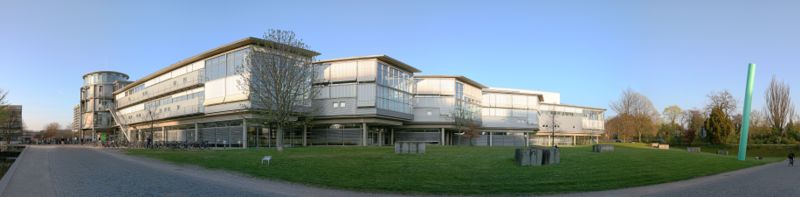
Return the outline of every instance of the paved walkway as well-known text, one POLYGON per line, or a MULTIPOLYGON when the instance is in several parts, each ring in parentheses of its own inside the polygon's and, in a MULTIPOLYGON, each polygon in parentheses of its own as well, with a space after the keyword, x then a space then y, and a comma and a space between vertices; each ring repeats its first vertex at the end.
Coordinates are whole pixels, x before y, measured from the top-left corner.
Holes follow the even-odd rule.
POLYGON ((735 197, 740 196, 744 197, 755 196, 800 196, 800 165, 793 167, 788 167, 785 161, 761 166, 704 177, 683 181, 654 185, 623 189, 596 192, 576 193, 555 196, 565 197, 580 196, 626 197, 631 196, 641 196, 672 197, 676 196, 687 197, 695 196, 700 197, 711 197, 715 196, 726 197, 735 197))
POLYGON ((19 158, 16 171, 1 196, 36 196, 40 197, 61 196, 219 196, 376 196, 385 194, 359 193, 339 190, 325 189, 283 182, 260 179, 219 171, 201 169, 194 167, 177 166, 149 159, 129 156, 113 151, 81 146, 29 146, 19 158))

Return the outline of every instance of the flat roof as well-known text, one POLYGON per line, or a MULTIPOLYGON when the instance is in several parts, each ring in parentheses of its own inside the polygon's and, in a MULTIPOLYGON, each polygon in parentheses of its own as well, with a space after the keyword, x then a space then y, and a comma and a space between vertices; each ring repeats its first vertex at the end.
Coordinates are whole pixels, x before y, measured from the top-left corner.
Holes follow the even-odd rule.
POLYGON ((602 111, 607 111, 607 109, 593 107, 583 106, 576 105, 562 104, 544 103, 540 103, 540 105, 549 105, 558 106, 573 107, 587 109, 597 110, 602 111))
POLYGON ((358 56, 339 58, 323 60, 321 60, 314 63, 324 63, 342 61, 352 60, 365 59, 372 59, 374 58, 394 65, 409 71, 413 73, 417 73, 422 71, 414 67, 403 62, 388 56, 389 55, 382 54, 378 54, 380 55, 374 55, 358 56))
POLYGON ((492 88, 485 88, 481 90, 483 91, 481 92, 498 93, 514 94, 523 95, 536 96, 541 100, 539 101, 543 100, 543 94, 535 92, 526 91, 526 90, 513 89, 509 89, 503 88, 504 89, 492 88))
MULTIPOLYGON (((160 75, 174 70, 197 61, 211 57, 219 54, 225 52, 238 48, 249 45, 262 43, 277 44, 281 44, 275 42, 253 37, 247 37, 212 49, 203 52, 199 54, 182 60, 169 66, 137 80, 114 92, 114 94, 120 93, 145 82, 146 81, 155 78, 160 75)), ((320 54, 318 52, 300 48, 296 48, 302 55, 306 55, 311 57, 316 56, 320 54)))
POLYGON ((481 89, 488 88, 488 87, 464 76, 458 75, 416 75, 413 77, 418 78, 454 78, 458 80, 469 84, 477 87, 481 89))

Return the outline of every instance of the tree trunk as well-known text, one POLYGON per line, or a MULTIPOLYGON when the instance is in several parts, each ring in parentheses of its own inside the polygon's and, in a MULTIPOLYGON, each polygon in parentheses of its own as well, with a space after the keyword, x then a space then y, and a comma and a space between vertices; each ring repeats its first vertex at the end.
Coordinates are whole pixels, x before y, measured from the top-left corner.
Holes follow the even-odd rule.
POLYGON ((277 126, 276 133, 276 150, 280 152, 282 152, 284 147, 283 144, 283 127, 281 126, 277 126))

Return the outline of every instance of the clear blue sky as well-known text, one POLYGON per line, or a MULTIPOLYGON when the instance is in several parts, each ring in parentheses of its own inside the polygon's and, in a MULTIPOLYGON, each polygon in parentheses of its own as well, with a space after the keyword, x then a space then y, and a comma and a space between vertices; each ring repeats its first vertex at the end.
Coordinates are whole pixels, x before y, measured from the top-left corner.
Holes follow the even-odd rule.
POLYGON ((317 1, 266 2, 260 1, 82 1, 0 0, 0 88, 9 90, 11 103, 24 105, 24 119, 30 129, 41 129, 47 122, 71 123, 73 106, 78 103, 83 73, 99 70, 112 70, 126 73, 137 79, 173 63, 208 49, 248 36, 259 36, 269 28, 293 30, 315 50, 322 53, 319 59, 372 54, 387 54, 421 69, 424 74, 444 74, 465 75, 489 86, 531 89, 561 92, 562 103, 608 108, 608 103, 618 98, 621 90, 629 87, 649 96, 659 110, 674 103, 685 109, 703 107, 708 92, 728 89, 741 101, 744 94, 746 63, 753 62, 758 64, 754 109, 762 109, 764 88, 773 74, 795 88, 792 96, 800 102, 800 24, 800 1, 707 1, 683 0, 657 1, 317 1))

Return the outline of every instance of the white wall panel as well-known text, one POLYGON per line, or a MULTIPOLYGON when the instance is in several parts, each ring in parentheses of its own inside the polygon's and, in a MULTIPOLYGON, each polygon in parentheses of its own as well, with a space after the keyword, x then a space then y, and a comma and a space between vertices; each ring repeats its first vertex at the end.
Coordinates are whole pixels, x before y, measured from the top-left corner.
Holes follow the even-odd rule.
POLYGON ((205 100, 204 105, 208 105, 220 103, 224 102, 224 100, 226 92, 226 85, 225 80, 226 79, 222 78, 220 79, 216 79, 205 83, 205 100))
POLYGON ((229 76, 225 77, 226 88, 225 89, 225 98, 224 102, 230 102, 243 100, 247 100, 249 95, 245 92, 243 90, 239 84, 243 81, 242 76, 238 75, 232 75, 234 76, 229 76))
POLYGON ((357 65, 356 61, 345 61, 347 62, 342 62, 332 63, 331 66, 331 81, 335 82, 344 81, 355 81, 357 78, 358 73, 357 72, 357 65))
POLYGON ((377 64, 375 60, 373 59, 369 59, 371 60, 358 60, 357 64, 358 66, 357 71, 358 69, 358 81, 374 81, 376 78, 377 69, 376 68, 377 64))
POLYGON ((512 95, 512 107, 518 109, 526 109, 528 108, 527 103, 527 96, 521 95, 512 95))
POLYGON ((455 80, 451 78, 446 78, 448 79, 440 79, 440 87, 441 93, 439 94, 446 95, 454 95, 455 93, 455 80))

